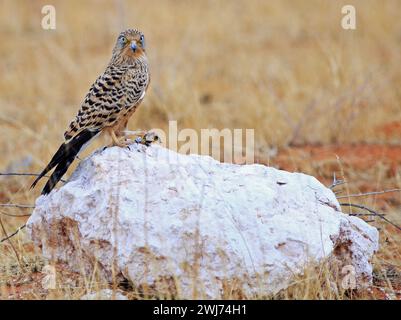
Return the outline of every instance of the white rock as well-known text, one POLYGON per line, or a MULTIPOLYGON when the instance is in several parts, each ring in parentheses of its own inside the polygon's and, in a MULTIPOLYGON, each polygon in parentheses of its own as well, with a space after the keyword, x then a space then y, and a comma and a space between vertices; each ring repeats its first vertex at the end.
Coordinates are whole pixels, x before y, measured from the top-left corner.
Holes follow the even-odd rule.
POLYGON ((291 173, 260 165, 236 165, 220 163, 209 157, 194 155, 181 155, 156 145, 147 148, 141 145, 132 145, 131 150, 115 147, 96 152, 80 163, 68 183, 49 195, 38 197, 34 211, 27 224, 32 239, 42 250, 44 257, 67 264, 72 270, 92 272, 95 260, 108 281, 112 280, 112 266, 114 261, 116 275, 130 279, 136 285, 160 286, 159 279, 174 280, 181 298, 221 298, 224 284, 240 283, 245 294, 275 293, 288 286, 294 274, 300 274, 308 263, 319 263, 329 258, 338 262, 343 266, 351 266, 358 288, 370 284, 372 274, 371 257, 378 248, 378 231, 360 219, 342 214, 334 194, 313 177, 299 173, 291 173))

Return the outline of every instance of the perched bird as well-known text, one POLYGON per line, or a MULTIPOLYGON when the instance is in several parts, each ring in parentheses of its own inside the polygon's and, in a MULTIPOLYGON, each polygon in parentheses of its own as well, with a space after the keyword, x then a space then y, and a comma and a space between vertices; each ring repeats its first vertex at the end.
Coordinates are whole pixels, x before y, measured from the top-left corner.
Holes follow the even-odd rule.
POLYGON ((48 194, 62 177, 82 148, 96 136, 102 132, 107 132, 110 136, 113 144, 125 148, 129 142, 125 135, 127 123, 144 97, 150 81, 148 62, 145 50, 145 39, 143 34, 135 29, 128 29, 120 34, 113 50, 111 59, 103 74, 94 82, 84 100, 75 118, 71 122, 64 134, 64 141, 48 164, 31 186, 32 189, 44 175, 55 167, 54 171, 43 189, 41 194, 48 194))

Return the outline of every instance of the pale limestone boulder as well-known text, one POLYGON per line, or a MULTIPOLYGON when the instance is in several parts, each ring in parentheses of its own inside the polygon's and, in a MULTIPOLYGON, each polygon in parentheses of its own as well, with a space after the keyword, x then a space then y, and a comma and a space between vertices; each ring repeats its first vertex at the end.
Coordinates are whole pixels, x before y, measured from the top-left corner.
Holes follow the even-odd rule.
POLYGON ((334 194, 314 177, 299 173, 291 173, 260 165, 237 165, 220 163, 207 156, 181 155, 157 145, 149 147, 133 144, 131 150, 115 147, 96 152, 82 161, 67 183, 47 196, 37 198, 35 209, 27 225, 32 240, 41 247, 44 257, 64 264, 73 270, 90 274, 96 261, 97 267, 108 281, 112 281, 112 266, 114 262, 117 277, 129 279, 135 286, 146 285, 160 289, 173 286, 181 298, 222 298, 223 288, 236 283, 248 296, 275 293, 289 285, 293 276, 302 273, 306 265, 334 260, 341 267, 350 266, 358 288, 370 284, 372 277, 371 257, 378 248, 378 231, 360 219, 343 214, 334 194))

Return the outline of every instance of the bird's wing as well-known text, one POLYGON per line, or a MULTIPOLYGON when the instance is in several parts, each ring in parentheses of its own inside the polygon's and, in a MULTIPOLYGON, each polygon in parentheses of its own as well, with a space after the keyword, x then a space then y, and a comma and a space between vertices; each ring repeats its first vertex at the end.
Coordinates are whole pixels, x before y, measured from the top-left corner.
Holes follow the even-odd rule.
POLYGON ((147 86, 147 76, 135 68, 109 67, 95 82, 90 89, 84 100, 78 113, 75 118, 70 124, 64 135, 66 142, 84 129, 97 130, 112 125, 116 122, 121 111, 131 106, 138 104, 143 97, 147 86))

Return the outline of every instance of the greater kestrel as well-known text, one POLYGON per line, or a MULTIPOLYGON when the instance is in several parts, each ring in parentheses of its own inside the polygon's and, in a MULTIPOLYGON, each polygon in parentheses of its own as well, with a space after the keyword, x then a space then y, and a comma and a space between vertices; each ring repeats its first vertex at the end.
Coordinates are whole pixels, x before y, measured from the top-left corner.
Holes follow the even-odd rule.
POLYGON ((129 119, 143 99, 150 80, 147 56, 146 57, 144 35, 136 29, 128 29, 119 35, 112 53, 112 57, 104 72, 91 87, 82 104, 75 118, 70 124, 64 135, 65 140, 61 145, 49 163, 33 183, 31 189, 49 171, 56 167, 43 189, 41 194, 48 194, 62 177, 82 148, 86 144, 93 138, 102 132, 107 132, 110 136, 113 144, 124 148, 128 143, 124 133, 129 119))

